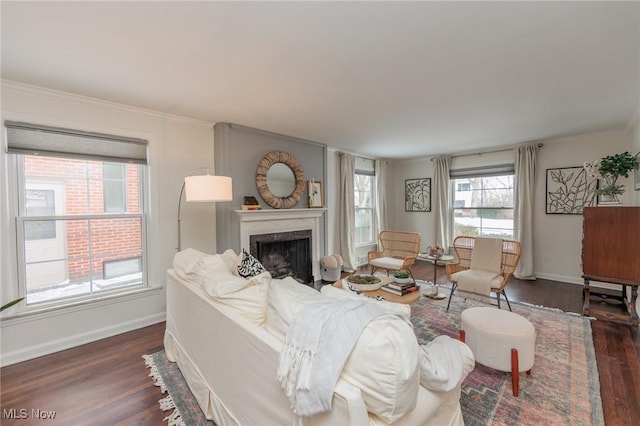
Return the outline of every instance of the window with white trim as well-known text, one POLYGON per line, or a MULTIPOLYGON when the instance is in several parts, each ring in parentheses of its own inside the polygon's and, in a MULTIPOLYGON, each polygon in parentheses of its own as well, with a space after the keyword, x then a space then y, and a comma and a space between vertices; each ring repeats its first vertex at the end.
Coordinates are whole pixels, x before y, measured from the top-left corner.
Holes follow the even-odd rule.
POLYGON ((54 305, 76 300, 90 299, 127 291, 146 285, 145 263, 145 207, 146 141, 136 139, 14 122, 5 122, 7 133, 7 148, 13 181, 17 187, 16 207, 16 247, 18 266, 19 295, 26 298, 27 309, 44 305, 54 305))
POLYGON ((453 201, 453 221, 454 237, 462 235, 466 236, 489 237, 509 239, 514 239, 514 178, 513 165, 502 165, 485 168, 458 170, 451 170, 451 182, 454 194, 453 201))
POLYGON ((355 218, 355 247, 376 244, 377 235, 375 231, 374 211, 375 207, 375 193, 374 189, 375 181, 375 176, 370 174, 365 174, 356 170, 354 178, 354 196, 355 218))
POLYGON ((354 238, 357 259, 355 263, 366 263, 368 251, 374 248, 377 243, 376 216, 376 185, 375 164, 374 160, 361 157, 355 157, 354 184, 355 233, 354 238))

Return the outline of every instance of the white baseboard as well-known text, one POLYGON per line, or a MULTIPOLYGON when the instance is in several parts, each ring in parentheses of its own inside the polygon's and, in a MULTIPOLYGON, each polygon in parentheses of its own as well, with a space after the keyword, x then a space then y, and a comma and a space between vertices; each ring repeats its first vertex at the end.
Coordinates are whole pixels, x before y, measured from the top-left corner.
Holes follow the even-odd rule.
MULTIPOLYGON (((584 285, 584 280, 580 277, 573 277, 554 275, 552 274, 536 273, 537 278, 579 285, 582 286, 584 285)), ((620 285, 613 284, 594 281, 590 281, 590 288, 600 288, 605 289, 616 290, 620 291, 621 289, 620 285)))
POLYGON ((97 329, 37 345, 32 346, 1 354, 0 365, 5 366, 21 362, 67 349, 109 337, 155 324, 166 320, 166 311, 145 317, 112 325, 108 327, 97 329))
POLYGON ((535 273, 536 278, 562 282, 574 284, 583 285, 583 279, 580 277, 574 277, 551 274, 539 273, 535 273))

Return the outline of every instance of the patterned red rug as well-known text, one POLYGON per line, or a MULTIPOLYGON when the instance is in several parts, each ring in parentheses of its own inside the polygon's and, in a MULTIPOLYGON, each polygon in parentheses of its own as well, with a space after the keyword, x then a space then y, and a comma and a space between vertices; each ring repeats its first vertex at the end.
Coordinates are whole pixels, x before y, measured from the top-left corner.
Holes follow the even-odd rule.
MULTIPOLYGON (((583 316, 511 302, 513 312, 521 315, 533 323, 537 333, 536 354, 531 376, 521 374, 519 398, 514 397, 511 388, 511 379, 509 373, 500 372, 478 364, 463 383, 461 401, 464 421, 467 426, 484 425, 604 425, 598 373, 591 331, 590 320, 583 316)), ((454 296, 450 309, 446 311, 447 299, 437 301, 424 297, 412 307, 412 321, 420 344, 424 344, 442 333, 458 339, 460 314, 465 308, 487 305, 475 301, 462 299, 454 296)))

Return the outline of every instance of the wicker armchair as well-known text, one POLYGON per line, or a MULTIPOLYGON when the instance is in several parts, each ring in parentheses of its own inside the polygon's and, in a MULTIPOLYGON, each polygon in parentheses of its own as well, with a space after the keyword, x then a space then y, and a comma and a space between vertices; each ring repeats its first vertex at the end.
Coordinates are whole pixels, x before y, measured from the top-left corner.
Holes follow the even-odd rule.
MULTIPOLYGON (((519 242, 511 240, 503 240, 502 249, 501 269, 500 273, 501 277, 500 284, 496 286, 491 286, 491 292, 496 294, 498 308, 500 308, 500 296, 503 295, 511 312, 511 307, 506 294, 505 288, 517 266, 520 258, 521 250, 521 246, 519 242)), ((451 277, 454 273, 470 269, 472 252, 474 248, 475 237, 460 236, 455 238, 453 245, 455 251, 458 258, 458 263, 446 264, 446 270, 449 281, 453 283, 449 299, 447 309, 449 309, 452 296, 457 286, 456 279, 451 277)))
POLYGON ((398 231, 383 231, 379 234, 379 238, 381 251, 370 251, 368 254, 368 263, 372 268, 371 273, 373 274, 376 269, 385 269, 389 275, 389 271, 398 270, 407 270, 412 277, 411 269, 419 253, 421 237, 419 233, 398 231))

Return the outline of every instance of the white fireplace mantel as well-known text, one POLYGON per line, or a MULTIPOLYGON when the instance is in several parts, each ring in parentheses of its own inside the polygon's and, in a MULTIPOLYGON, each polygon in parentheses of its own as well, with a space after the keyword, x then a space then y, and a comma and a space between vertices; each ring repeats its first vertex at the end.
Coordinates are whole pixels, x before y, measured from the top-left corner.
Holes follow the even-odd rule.
POLYGON ((304 209, 280 209, 258 210, 233 210, 240 220, 240 248, 249 248, 250 244, 250 236, 255 235, 306 230, 311 230, 312 260, 312 272, 314 280, 319 279, 320 275, 319 263, 320 259, 320 219, 327 210, 326 208, 308 208, 304 209))

